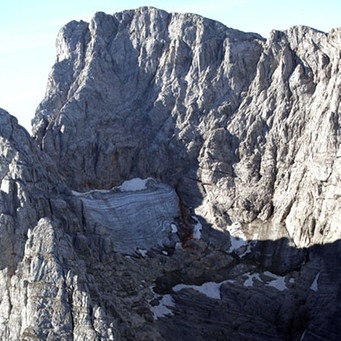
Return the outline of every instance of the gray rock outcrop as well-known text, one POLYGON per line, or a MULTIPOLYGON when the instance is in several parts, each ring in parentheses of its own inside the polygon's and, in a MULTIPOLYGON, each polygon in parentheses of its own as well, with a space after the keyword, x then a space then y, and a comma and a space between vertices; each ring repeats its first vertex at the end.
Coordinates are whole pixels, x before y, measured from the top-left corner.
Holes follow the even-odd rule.
POLYGON ((57 39, 57 60, 51 71, 46 94, 33 118, 33 138, 6 111, 0 110, 0 337, 4 340, 272 340, 335 340, 340 337, 341 235, 340 61, 341 31, 336 29, 326 34, 307 27, 295 27, 283 32, 273 31, 267 40, 256 34, 237 31, 211 20, 192 14, 172 14, 153 8, 145 7, 112 15, 97 13, 90 23, 73 21, 62 28, 57 39))

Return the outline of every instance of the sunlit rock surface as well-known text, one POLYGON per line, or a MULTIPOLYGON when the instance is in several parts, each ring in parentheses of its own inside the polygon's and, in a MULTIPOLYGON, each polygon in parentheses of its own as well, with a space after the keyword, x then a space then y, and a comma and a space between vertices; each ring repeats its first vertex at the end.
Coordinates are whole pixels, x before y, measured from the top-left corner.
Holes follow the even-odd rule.
POLYGON ((98 12, 90 23, 73 21, 62 28, 57 39, 57 59, 50 75, 46 94, 33 120, 33 138, 5 111, 0 112, 0 340, 301 340, 340 340, 341 310, 340 171, 340 29, 323 33, 307 27, 295 27, 283 32, 273 31, 267 40, 256 34, 240 32, 194 14, 173 14, 147 7, 110 15, 98 12))

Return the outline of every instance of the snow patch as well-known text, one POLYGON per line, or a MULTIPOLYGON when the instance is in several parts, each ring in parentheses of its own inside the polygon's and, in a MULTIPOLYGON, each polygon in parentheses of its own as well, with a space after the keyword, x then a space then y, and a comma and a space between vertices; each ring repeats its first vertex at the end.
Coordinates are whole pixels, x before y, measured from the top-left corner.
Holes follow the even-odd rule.
POLYGON ((247 278, 244 283, 244 287, 249 287, 253 286, 255 280, 256 280, 267 286, 271 286, 280 291, 284 291, 284 290, 288 289, 285 283, 285 277, 283 276, 279 276, 268 271, 266 271, 262 274, 264 275, 271 278, 270 280, 264 280, 264 279, 263 275, 261 278, 261 274, 257 273, 247 273, 244 275, 248 277, 247 278))
POLYGON ((134 178, 123 182, 120 186, 115 187, 115 189, 119 189, 122 192, 124 192, 139 191, 147 189, 147 182, 154 179, 150 178, 144 179, 138 178, 134 178))
MULTIPOLYGON (((240 249, 240 248, 249 246, 247 241, 244 240, 239 237, 235 237, 231 236, 230 239, 231 245, 228 251, 230 253, 234 252, 240 249)), ((244 251, 243 253, 245 253, 244 251)))
POLYGON ((175 247, 175 249, 179 250, 183 249, 182 244, 181 242, 176 242, 175 247))
POLYGON ((310 289, 316 292, 317 290, 318 292, 318 280, 320 276, 320 271, 315 277, 313 282, 310 287, 310 289))
POLYGON ((206 282, 208 283, 205 283, 200 286, 195 285, 191 285, 179 284, 173 287, 174 292, 178 292, 183 289, 192 289, 201 293, 205 295, 210 298, 217 299, 221 299, 220 290, 221 283, 210 282, 206 282))
POLYGON ((5 193, 8 194, 9 194, 11 190, 10 186, 11 188, 11 182, 9 180, 5 179, 4 178, 1 182, 1 186, 0 190, 5 193))
POLYGON ((200 222, 195 216, 192 216, 192 217, 196 222, 195 226, 194 224, 193 234, 193 238, 196 239, 200 239, 201 237, 202 224, 200 222))
POLYGON ((147 187, 148 182, 152 182, 156 183, 157 182, 153 179, 149 177, 150 178, 143 179, 139 178, 135 178, 128 180, 124 181, 121 185, 114 187, 110 190, 105 190, 96 189, 85 192, 82 192, 72 191, 72 194, 76 196, 81 196, 95 194, 106 194, 110 193, 114 191, 125 192, 132 192, 146 190, 148 189, 148 185, 147 187))
POLYGON ((178 231, 177 226, 175 224, 171 224, 171 233, 177 233, 178 231))
POLYGON ((232 283, 235 281, 230 280, 226 280, 218 283, 214 282, 208 282, 204 283, 201 285, 193 285, 179 284, 173 287, 173 291, 178 292, 184 289, 192 289, 205 295, 210 298, 217 299, 221 299, 220 289, 223 284, 228 283, 232 283))
POLYGON ((274 279, 268 283, 267 282, 267 286, 270 286, 275 288, 280 291, 284 291, 284 290, 288 289, 285 283, 285 277, 276 275, 268 271, 265 271, 264 274, 269 277, 271 277, 274 279))
POLYGON ((150 306, 150 310, 152 311, 155 321, 156 319, 164 317, 168 315, 173 315, 173 313, 171 309, 169 308, 175 307, 175 304, 171 295, 167 294, 162 296, 161 297, 161 298, 158 305, 154 306, 150 306))
POLYGON ((141 249, 137 249, 136 252, 138 254, 142 256, 142 257, 146 257, 148 252, 147 250, 141 249))
POLYGON ((229 249, 226 251, 229 253, 235 253, 241 258, 252 251, 251 246, 253 245, 247 241, 245 235, 241 229, 241 224, 238 222, 236 222, 226 228, 229 231, 230 235, 230 241, 231 245, 229 249))
POLYGON ((250 287, 254 285, 253 284, 254 280, 257 280, 261 282, 260 274, 259 273, 255 273, 251 274, 252 273, 247 273, 244 275, 248 277, 245 281, 243 285, 246 287, 250 287))
POLYGON ((78 192, 73 190, 71 191, 74 196, 80 196, 80 197, 89 195, 98 193, 101 194, 107 194, 111 192, 111 190, 101 190, 97 189, 95 190, 91 190, 87 192, 78 192))

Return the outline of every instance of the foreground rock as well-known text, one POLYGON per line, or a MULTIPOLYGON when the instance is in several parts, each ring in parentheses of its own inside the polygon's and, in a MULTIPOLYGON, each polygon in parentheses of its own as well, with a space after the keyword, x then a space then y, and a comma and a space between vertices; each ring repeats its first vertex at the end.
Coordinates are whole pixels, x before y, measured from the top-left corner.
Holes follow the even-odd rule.
POLYGON ((260 35, 243 33, 195 15, 171 14, 151 8, 143 8, 113 15, 98 13, 90 23, 72 22, 62 29, 57 40, 57 61, 51 72, 47 93, 34 118, 34 139, 6 112, 0 111, 0 254, 0 338, 6 340, 195 340, 338 339, 341 320, 339 290, 341 283, 340 206, 340 30, 326 34, 302 26, 283 32, 272 32, 267 42, 260 35))

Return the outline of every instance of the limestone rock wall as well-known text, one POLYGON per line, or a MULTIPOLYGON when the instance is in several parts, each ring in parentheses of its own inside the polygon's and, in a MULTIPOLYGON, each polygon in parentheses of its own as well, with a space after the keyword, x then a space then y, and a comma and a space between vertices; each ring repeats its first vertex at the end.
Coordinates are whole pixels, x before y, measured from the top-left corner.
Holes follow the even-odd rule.
POLYGON ((190 14, 171 14, 152 8, 145 8, 109 15, 97 13, 90 23, 73 21, 62 28, 57 39, 57 59, 50 75, 47 91, 33 121, 33 139, 6 111, 0 110, 0 338, 4 340, 192 340, 339 339, 341 318, 340 177, 340 30, 323 33, 307 27, 295 27, 283 32, 273 31, 267 41, 256 34, 236 31, 214 21, 190 14))
POLYGON ((221 229, 236 221, 241 222, 250 238, 257 237, 246 224, 271 223, 279 232, 278 237, 284 234, 297 246, 306 246, 324 242, 331 242, 339 238, 340 215, 330 213, 340 211, 340 57, 339 53, 340 29, 326 34, 307 27, 295 27, 284 32, 273 31, 267 41, 255 34, 236 31, 211 20, 188 14, 171 14, 152 8, 141 8, 112 15, 97 13, 90 23, 72 21, 60 31, 57 41, 57 61, 50 74, 48 90, 34 118, 34 134, 41 148, 57 161, 58 168, 71 188, 82 191, 97 188, 110 188, 131 177, 153 177, 176 187, 186 204, 192 207, 210 223, 221 229))

